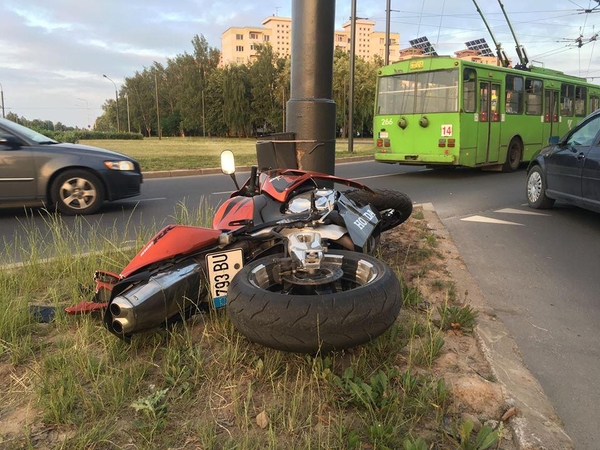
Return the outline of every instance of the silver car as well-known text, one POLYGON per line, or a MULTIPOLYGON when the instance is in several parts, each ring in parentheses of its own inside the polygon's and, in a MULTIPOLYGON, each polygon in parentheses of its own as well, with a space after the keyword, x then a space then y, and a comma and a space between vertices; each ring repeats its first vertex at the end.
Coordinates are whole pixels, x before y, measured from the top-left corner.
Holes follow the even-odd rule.
POLYGON ((105 200, 111 201, 139 195, 142 181, 141 167, 137 161, 120 153, 89 146, 57 142, 28 128, 7 120, 0 118, 0 207, 31 206, 44 205, 57 207, 63 214, 91 214, 97 211, 105 200))

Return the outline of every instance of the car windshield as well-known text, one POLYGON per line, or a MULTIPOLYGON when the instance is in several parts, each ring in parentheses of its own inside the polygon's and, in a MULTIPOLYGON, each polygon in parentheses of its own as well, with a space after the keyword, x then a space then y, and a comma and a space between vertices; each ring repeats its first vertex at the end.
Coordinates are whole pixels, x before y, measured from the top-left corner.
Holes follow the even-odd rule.
POLYGON ((442 112, 458 112, 458 69, 444 70, 416 73, 403 73, 379 78, 379 90, 376 109, 377 113, 382 115, 393 114, 418 114, 442 112))
POLYGON ((38 144, 57 144, 58 142, 47 137, 42 134, 21 125, 5 119, 0 119, 0 128, 16 134, 38 144))

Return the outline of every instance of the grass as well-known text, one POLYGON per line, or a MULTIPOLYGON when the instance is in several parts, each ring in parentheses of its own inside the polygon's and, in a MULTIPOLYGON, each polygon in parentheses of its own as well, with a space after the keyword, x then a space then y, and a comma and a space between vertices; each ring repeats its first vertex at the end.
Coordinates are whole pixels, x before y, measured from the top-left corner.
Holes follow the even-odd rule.
MULTIPOLYGON (((256 164, 256 139, 196 138, 180 138, 164 138, 160 140, 156 138, 148 138, 141 140, 81 140, 81 144, 99 147, 119 152, 137 159, 140 163, 143 171, 154 171, 207 168, 220 167, 220 153, 226 149, 232 150, 236 157, 236 165, 241 167, 256 164)), ((336 141, 336 160, 355 156, 372 156, 374 152, 372 139, 356 139, 353 153, 348 152, 347 141, 336 141)))
MULTIPOLYGON (((137 231, 138 240, 128 243, 112 229, 94 229, 84 241, 78 224, 85 219, 78 218, 69 230, 58 216, 48 215, 51 237, 42 240, 32 224, 27 231, 28 240, 39 243, 30 254, 22 255, 23 267, 0 272, 0 347, 0 418, 7 421, 33 410, 35 418, 16 435, 0 435, 0 442, 8 448, 190 448, 246 449, 313 448, 341 449, 456 448, 456 442, 446 431, 448 419, 458 427, 459 417, 450 405, 448 385, 430 369, 444 349, 444 333, 431 319, 431 310, 423 312, 418 308, 423 299, 417 287, 404 289, 412 299, 405 304, 401 318, 380 338, 350 351, 319 355, 302 355, 279 352, 250 343, 235 331, 225 314, 217 312, 197 316, 171 329, 138 335, 129 346, 108 333, 97 316, 58 316, 51 324, 39 324, 28 314, 30 304, 52 305, 60 309, 91 297, 93 270, 101 268, 118 272, 135 253, 128 246, 138 249, 156 231, 153 226, 137 231), (87 256, 75 258, 72 251, 86 248, 87 256), (42 261, 50 255, 56 255, 51 265, 42 261)), ((204 225, 212 213, 206 204, 194 209, 181 204, 173 215, 177 222, 204 225)), ((454 311, 464 320, 474 318, 473 311, 454 311)), ((7 255, 18 254, 19 242, 4 251, 7 255)), ((424 247, 432 244, 423 238, 424 247)))

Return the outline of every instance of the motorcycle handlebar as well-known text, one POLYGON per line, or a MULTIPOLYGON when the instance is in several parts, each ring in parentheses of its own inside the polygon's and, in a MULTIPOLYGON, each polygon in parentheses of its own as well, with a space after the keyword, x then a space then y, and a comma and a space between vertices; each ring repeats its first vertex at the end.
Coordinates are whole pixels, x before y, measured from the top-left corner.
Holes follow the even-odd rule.
POLYGON ((257 166, 252 166, 251 168, 250 181, 249 179, 248 189, 249 193, 253 195, 256 192, 258 183, 257 182, 257 178, 258 170, 257 166))

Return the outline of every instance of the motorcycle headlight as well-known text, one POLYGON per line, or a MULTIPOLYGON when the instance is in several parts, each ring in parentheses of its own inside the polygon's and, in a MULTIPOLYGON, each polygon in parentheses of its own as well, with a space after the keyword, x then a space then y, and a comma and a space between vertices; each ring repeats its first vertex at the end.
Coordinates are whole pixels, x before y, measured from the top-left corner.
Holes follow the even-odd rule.
POLYGON ((112 170, 131 171, 135 170, 135 168, 133 162, 129 161, 105 161, 104 163, 106 167, 112 170))

